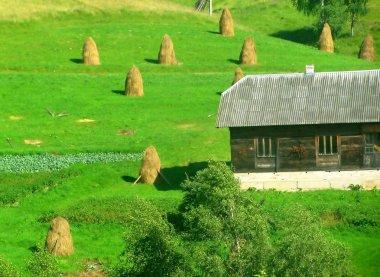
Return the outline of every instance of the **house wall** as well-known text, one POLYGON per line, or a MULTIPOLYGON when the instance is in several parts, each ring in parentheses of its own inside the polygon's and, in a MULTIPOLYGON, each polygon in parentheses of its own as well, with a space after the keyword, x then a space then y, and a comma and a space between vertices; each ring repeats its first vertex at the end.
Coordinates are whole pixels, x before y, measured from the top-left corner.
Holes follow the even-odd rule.
POLYGON ((324 125, 309 125, 262 127, 244 127, 230 128, 230 137, 232 164, 236 172, 285 171, 339 170, 348 170, 357 169, 376 168, 380 167, 380 153, 376 156, 375 154, 369 155, 364 154, 364 132, 380 132, 380 124, 329 124, 324 125), (338 136, 338 154, 334 155, 319 155, 317 147, 318 143, 316 137, 325 135, 328 136, 338 136), (277 150, 276 157, 257 157, 257 145, 255 145, 255 137, 270 137, 275 140, 271 143, 277 143, 277 150), (296 151, 299 146, 303 147, 301 153, 296 151))

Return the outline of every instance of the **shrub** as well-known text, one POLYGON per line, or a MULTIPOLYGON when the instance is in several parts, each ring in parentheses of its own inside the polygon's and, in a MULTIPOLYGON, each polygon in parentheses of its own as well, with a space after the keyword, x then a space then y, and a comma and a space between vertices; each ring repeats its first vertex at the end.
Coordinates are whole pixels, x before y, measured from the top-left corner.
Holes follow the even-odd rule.
POLYGON ((44 248, 38 244, 37 249, 27 263, 26 267, 26 271, 32 276, 45 277, 49 277, 58 276, 58 267, 56 259, 44 248))
POLYGON ((181 276, 183 272, 183 266, 184 258, 173 227, 167 220, 165 215, 152 205, 145 201, 141 200, 135 203, 135 207, 130 213, 127 222, 128 228, 125 234, 126 247, 124 251, 120 256, 118 265, 112 271, 112 276, 181 276))
POLYGON ((354 185, 356 184, 351 184, 347 187, 351 190, 354 191, 359 191, 363 189, 361 185, 358 184, 354 185))
POLYGON ((5 260, 1 257, 0 258, 0 276, 3 277, 20 277, 21 275, 17 270, 12 264, 5 260))
POLYGON ((332 241, 327 238, 318 220, 310 214, 298 207, 289 212, 288 226, 285 230, 285 234, 280 240, 270 267, 270 273, 277 276, 346 276, 350 274, 351 270, 349 264, 349 253, 347 248, 338 242, 332 241))

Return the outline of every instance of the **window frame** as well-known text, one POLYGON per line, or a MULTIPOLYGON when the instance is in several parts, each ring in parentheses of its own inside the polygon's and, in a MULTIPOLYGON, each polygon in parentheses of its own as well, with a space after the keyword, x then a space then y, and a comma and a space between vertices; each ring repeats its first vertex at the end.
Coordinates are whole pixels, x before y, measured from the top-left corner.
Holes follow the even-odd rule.
POLYGON ((378 133, 374 133, 370 132, 372 133, 365 133, 364 136, 364 153, 367 154, 374 154, 375 152, 374 145, 376 145, 375 141, 379 140, 378 139, 379 134, 378 133))
POLYGON ((339 152, 340 140, 340 136, 338 135, 317 135, 316 138, 316 151, 318 156, 334 156, 339 155, 340 151, 339 152), (320 143, 321 137, 323 140, 323 152, 320 151, 320 147, 321 147, 320 143), (334 152, 334 136, 336 139, 336 152, 334 152), (329 152, 328 150, 329 147, 329 152), (329 143, 328 141, 329 139, 329 143))
POLYGON ((257 158, 275 158, 277 153, 277 142, 276 138, 272 137, 257 137, 255 138, 256 150, 256 154, 257 158), (269 148, 268 146, 269 153, 266 153, 266 143, 269 142, 269 148), (261 152, 260 150, 260 145, 259 141, 261 140, 261 147, 263 148, 261 152), (263 153, 263 155, 259 154, 262 153, 263 153))

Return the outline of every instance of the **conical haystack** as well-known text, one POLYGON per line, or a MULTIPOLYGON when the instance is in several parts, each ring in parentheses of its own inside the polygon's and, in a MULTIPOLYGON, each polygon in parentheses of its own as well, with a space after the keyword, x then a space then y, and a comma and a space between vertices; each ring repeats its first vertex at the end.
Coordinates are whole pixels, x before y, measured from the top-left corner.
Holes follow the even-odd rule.
POLYGON ((158 60, 159 64, 168 65, 174 65, 178 64, 175 55, 173 43, 171 39, 168 34, 165 34, 162 40, 159 53, 158 56, 158 60))
POLYGON ((87 65, 98 65, 100 64, 99 60, 99 56, 96 44, 92 37, 88 37, 84 45, 83 46, 82 54, 83 58, 83 63, 87 65))
POLYGON ((238 81, 244 77, 242 69, 239 66, 237 69, 236 67, 234 79, 232 83, 232 85, 233 85, 238 82, 238 81))
POLYGON ((141 74, 138 68, 134 65, 133 65, 131 69, 129 71, 126 79, 125 86, 125 95, 130 96, 142 96, 144 95, 143 88, 143 82, 141 74))
POLYGON ((245 39, 244 44, 241 51, 240 58, 240 64, 252 65, 256 65, 257 64, 256 49, 254 43, 254 41, 252 37, 249 37, 245 39))
POLYGON ((160 159, 156 150, 154 146, 150 146, 145 150, 140 171, 141 181, 142 182, 148 184, 154 184, 157 178, 160 171, 161 165, 160 159))
POLYGON ((362 42, 359 54, 359 58, 364 60, 373 61, 374 61, 375 56, 374 43, 373 37, 371 35, 367 35, 363 42, 362 42))
POLYGON ((319 48, 320 50, 325 52, 334 53, 334 44, 332 36, 330 27, 328 23, 325 23, 321 34, 319 44, 320 42, 319 48))
POLYGON ((234 36, 234 26, 233 19, 230 12, 228 8, 224 8, 224 9, 220 18, 219 23, 219 30, 221 35, 226 36, 234 36))
POLYGON ((68 221, 59 216, 52 220, 50 228, 46 240, 46 246, 49 252, 54 255, 59 256, 68 256, 73 254, 74 252, 72 237, 70 233, 70 227, 68 221))

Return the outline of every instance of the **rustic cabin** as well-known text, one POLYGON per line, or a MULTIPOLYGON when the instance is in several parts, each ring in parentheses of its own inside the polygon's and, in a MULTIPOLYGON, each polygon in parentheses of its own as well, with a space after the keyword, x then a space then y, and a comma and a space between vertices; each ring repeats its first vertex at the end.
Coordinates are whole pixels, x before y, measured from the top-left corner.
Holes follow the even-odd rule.
POLYGON ((313 72, 289 74, 267 74, 246 76, 222 94, 218 113, 217 128, 229 128, 230 134, 231 159, 235 172, 258 172, 303 171, 321 170, 326 171, 370 169, 380 169, 380 70, 367 70, 365 71, 330 72, 313 72))

